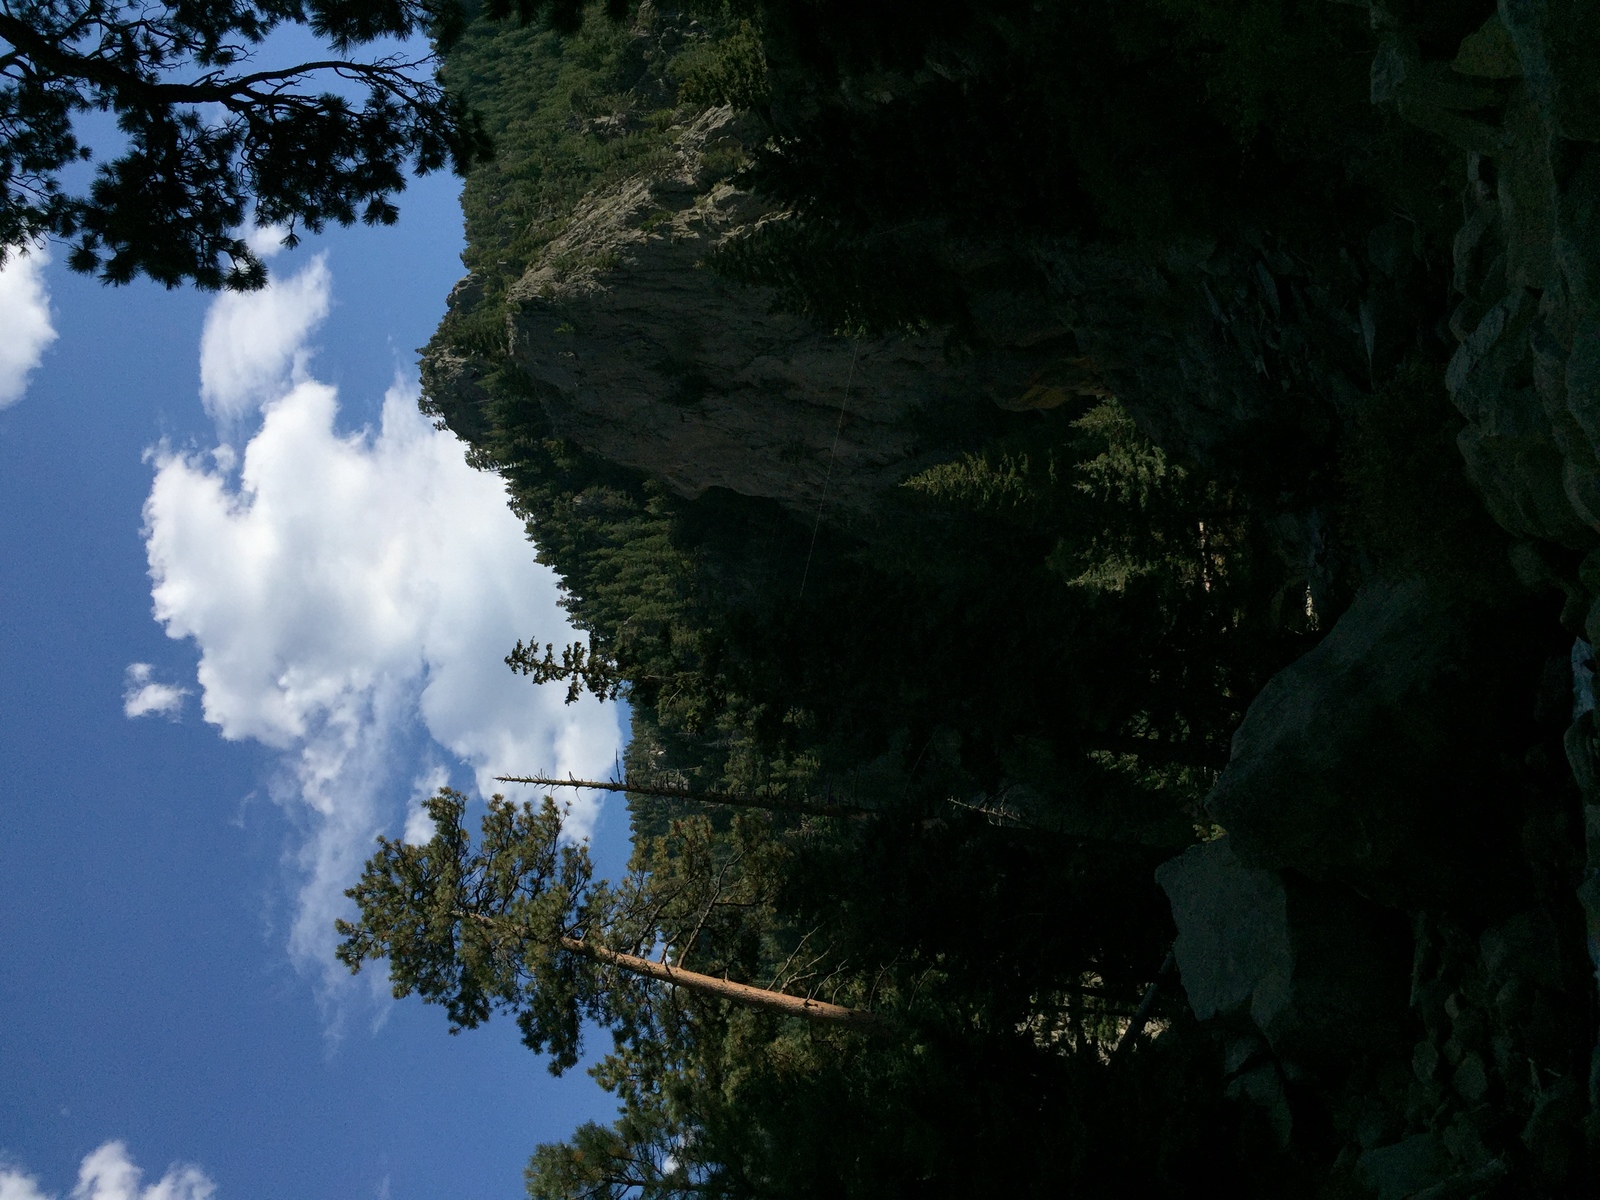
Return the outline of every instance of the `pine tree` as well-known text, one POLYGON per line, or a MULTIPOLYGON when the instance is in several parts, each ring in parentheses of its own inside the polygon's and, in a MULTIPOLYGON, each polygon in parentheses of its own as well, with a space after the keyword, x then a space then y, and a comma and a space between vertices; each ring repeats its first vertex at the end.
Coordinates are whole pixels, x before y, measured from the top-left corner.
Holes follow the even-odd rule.
POLYGON ((453 1029, 476 1027, 497 1010, 513 1012, 529 1049, 550 1054, 552 1071, 562 1071, 578 1061, 583 1020, 626 1024, 652 985, 663 985, 788 1016, 850 1028, 877 1029, 884 1023, 870 1012, 689 970, 683 966, 721 897, 726 870, 719 874, 697 924, 689 927, 682 889, 661 888, 660 881, 633 879, 616 888, 594 880, 586 847, 562 843, 562 817, 549 796, 538 809, 493 797, 483 818, 481 837, 474 845, 463 825, 466 797, 445 788, 426 803, 436 833, 425 845, 385 839, 350 893, 362 912, 357 923, 341 922, 338 957, 355 972, 368 960, 387 959, 396 997, 417 993, 447 1010, 453 1029), (671 940, 654 960, 647 953, 670 934, 678 943, 675 961, 667 958, 671 940))

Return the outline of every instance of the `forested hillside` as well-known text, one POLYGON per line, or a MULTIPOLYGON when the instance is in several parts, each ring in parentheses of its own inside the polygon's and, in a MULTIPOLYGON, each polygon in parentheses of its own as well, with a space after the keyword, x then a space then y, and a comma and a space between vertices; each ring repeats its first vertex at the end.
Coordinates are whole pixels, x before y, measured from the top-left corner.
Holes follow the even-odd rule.
POLYGON ((598 1023, 614 1041, 596 1076, 619 1097, 619 1120, 533 1152, 531 1196, 1547 1196, 1592 1194, 1597 1159, 1596 991, 1584 927, 1600 928, 1592 690, 1600 588, 1600 16, 1569 1, 1145 0, 1130 4, 730 1, 476 19, 449 57, 444 81, 481 112, 498 150, 465 184, 469 271, 424 358, 425 407, 502 475, 587 644, 507 646, 511 668, 631 703, 632 874, 597 882, 551 805, 494 804, 479 835, 461 797, 440 795, 430 845, 384 844, 367 868, 346 961, 388 958, 395 981, 470 1026, 503 1009, 559 1071, 598 1023))

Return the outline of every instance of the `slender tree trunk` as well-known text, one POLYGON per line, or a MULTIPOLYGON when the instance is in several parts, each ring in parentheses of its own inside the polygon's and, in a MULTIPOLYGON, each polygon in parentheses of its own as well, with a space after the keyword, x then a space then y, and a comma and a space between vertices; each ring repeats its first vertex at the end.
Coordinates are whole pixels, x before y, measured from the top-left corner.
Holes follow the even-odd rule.
POLYGON ((798 800, 713 791, 698 792, 685 788, 654 785, 644 785, 623 781, 610 782, 553 778, 540 776, 495 776, 498 782, 529 784, 551 788, 566 787, 628 793, 657 797, 688 800, 700 803, 752 808, 826 817, 863 817, 871 814, 868 809, 822 801, 798 800))
POLYGON ((883 1017, 871 1012, 761 988, 695 972, 608 949, 581 939, 562 937, 561 944, 564 948, 623 970, 704 994, 720 997, 741 1004, 808 1020, 877 1032, 885 1031, 887 1024, 883 1017))
POLYGON ((1154 979, 1148 987, 1139 1007, 1122 1037, 1112 1052, 1111 1061, 1115 1062, 1124 1057, 1143 1032, 1152 1014, 1162 986, 1176 970, 1175 945, 1168 952, 1154 979))

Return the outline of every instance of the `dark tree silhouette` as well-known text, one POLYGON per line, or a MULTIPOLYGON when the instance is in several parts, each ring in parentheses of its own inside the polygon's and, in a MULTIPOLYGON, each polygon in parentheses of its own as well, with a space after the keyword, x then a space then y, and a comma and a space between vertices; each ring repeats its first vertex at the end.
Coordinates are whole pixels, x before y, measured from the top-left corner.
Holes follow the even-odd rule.
POLYGON ((284 227, 288 243, 329 223, 392 224, 408 166, 422 174, 448 167, 460 173, 490 151, 477 119, 434 78, 434 54, 358 53, 423 34, 441 49, 459 33, 464 19, 454 0, 184 0, 163 4, 124 0, 0 0, 0 257, 45 237, 69 241, 71 267, 121 285, 142 274, 169 287, 191 282, 203 288, 251 289, 265 283, 265 270, 241 234, 246 220, 284 227), (123 143, 83 189, 70 186, 67 168, 91 158, 80 120, 93 110, 114 114, 123 143), (265 41, 276 29, 305 25, 325 44, 327 54, 278 67, 258 61, 265 41))

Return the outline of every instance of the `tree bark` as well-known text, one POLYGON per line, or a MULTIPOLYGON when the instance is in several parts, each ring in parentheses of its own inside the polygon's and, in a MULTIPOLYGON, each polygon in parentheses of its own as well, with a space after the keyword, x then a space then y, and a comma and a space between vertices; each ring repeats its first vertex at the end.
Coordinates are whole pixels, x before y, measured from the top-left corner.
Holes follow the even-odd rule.
POLYGON ((805 997, 790 995, 695 972, 616 951, 577 938, 561 937, 563 948, 626 971, 690 990, 727 999, 733 1002, 807 1020, 882 1033, 888 1025, 883 1017, 868 1011, 841 1006, 805 997))

